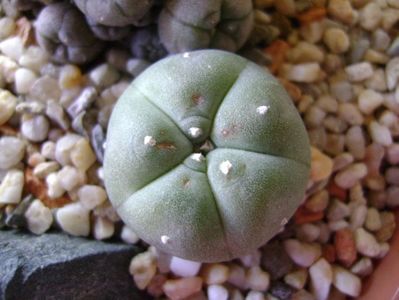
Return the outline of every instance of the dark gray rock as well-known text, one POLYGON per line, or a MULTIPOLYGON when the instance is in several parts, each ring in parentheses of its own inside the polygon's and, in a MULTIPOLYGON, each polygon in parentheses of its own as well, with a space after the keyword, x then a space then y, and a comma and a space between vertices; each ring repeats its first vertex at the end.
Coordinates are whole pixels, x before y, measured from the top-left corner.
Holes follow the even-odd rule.
POLYGON ((271 276, 272 280, 276 280, 281 278, 292 270, 294 265, 290 258, 286 252, 282 243, 278 240, 272 240, 265 245, 262 249, 261 265, 271 276))
POLYGON ((281 300, 290 300, 295 290, 287 284, 283 282, 279 282, 279 281, 273 283, 269 291, 270 294, 277 298, 281 300))
POLYGON ((0 231, 0 298, 9 300, 18 299, 109 299, 150 299, 150 297, 137 290, 128 271, 129 263, 132 257, 142 250, 137 247, 123 244, 107 243, 68 236, 60 233, 50 233, 40 236, 35 236, 15 231, 0 231))

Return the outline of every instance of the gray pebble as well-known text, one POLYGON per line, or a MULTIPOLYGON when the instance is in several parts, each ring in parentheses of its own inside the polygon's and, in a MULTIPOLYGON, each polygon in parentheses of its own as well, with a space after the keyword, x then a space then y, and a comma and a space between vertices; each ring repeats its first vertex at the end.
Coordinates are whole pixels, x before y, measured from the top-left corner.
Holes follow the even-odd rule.
POLYGON ((24 215, 29 206, 32 202, 34 198, 33 196, 29 194, 24 198, 12 212, 12 213, 8 215, 5 221, 5 223, 8 227, 17 228, 21 228, 26 226, 26 219, 24 215))
POLYGON ((104 151, 105 139, 105 135, 102 127, 98 124, 93 127, 91 134, 91 143, 93 147, 96 154, 98 160, 102 163, 104 158, 104 151))
POLYGON ((95 100, 98 95, 97 90, 93 87, 86 87, 80 94, 78 97, 67 109, 68 114, 70 115, 72 119, 76 118, 80 113, 88 108, 95 100))

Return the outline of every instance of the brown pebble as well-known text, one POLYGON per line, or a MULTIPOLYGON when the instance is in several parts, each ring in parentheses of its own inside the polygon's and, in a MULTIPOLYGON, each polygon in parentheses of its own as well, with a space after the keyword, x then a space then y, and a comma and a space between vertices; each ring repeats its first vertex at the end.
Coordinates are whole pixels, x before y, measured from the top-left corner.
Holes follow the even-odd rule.
POLYGON ((349 228, 346 228, 336 231, 334 239, 334 244, 338 260, 343 266, 347 268, 351 266, 355 262, 357 258, 357 253, 356 246, 353 233, 349 228))
POLYGON ((334 263, 336 259, 336 251, 334 246, 330 244, 325 244, 327 245, 323 245, 322 250, 322 257, 323 257, 330 263, 334 263))
POLYGON ((377 240, 381 243, 383 243, 389 241, 393 234, 395 230, 396 226, 395 219, 395 215, 391 212, 382 212, 380 215, 382 223, 382 227, 375 233, 377 240))

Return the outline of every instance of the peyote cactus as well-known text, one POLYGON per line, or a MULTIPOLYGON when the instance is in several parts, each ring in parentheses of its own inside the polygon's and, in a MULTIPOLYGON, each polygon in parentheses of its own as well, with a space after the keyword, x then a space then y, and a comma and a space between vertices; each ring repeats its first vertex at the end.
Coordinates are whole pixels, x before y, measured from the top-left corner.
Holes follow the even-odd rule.
POLYGON ((83 14, 72 5, 66 2, 61 2, 46 6, 40 13, 35 23, 36 31, 36 38, 40 46, 52 55, 53 60, 63 63, 71 62, 77 64, 83 64, 92 60, 100 53, 103 48, 103 43, 94 36, 89 27, 83 14))
POLYGON ((276 79, 262 68, 237 55, 219 50, 201 50, 168 57, 154 64, 137 77, 116 104, 109 123, 104 165, 105 184, 111 200, 121 217, 142 239, 163 251, 187 259, 208 262, 228 260, 249 253, 269 240, 280 230, 295 211, 302 200, 309 175, 310 155, 309 142, 303 123, 288 95, 276 79))
POLYGON ((95 22, 103 25, 120 27, 121 26, 134 25, 139 26, 148 24, 147 19, 154 1, 152 0, 73 0, 76 5, 84 14, 95 22))
POLYGON ((153 62, 158 60, 164 57, 168 54, 166 50, 161 43, 158 35, 156 26, 152 25, 140 28, 135 30, 130 39, 130 46, 131 52, 134 57, 147 60, 153 62))
POLYGON ((222 49, 234 52, 241 48, 248 38, 252 30, 253 24, 253 9, 251 0, 204 0, 200 1, 194 0, 167 0, 160 15, 158 28, 160 37, 162 42, 170 53, 175 53, 206 48, 215 48, 222 49))
POLYGON ((105 41, 115 41, 120 40, 126 37, 130 32, 132 28, 129 26, 119 27, 102 25, 97 23, 88 17, 86 17, 86 21, 94 35, 98 38, 105 41))

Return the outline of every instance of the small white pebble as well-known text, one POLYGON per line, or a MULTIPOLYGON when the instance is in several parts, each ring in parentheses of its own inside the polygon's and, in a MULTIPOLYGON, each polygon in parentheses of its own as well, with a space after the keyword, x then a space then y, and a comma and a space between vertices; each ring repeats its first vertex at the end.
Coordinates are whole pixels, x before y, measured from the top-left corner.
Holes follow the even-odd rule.
POLYGON ((296 232, 297 234, 297 238, 305 242, 312 242, 316 241, 319 237, 320 233, 320 228, 316 224, 310 223, 306 223, 301 225, 297 226, 296 232))
POLYGON ((75 188, 84 183, 86 179, 86 177, 85 173, 80 171, 73 167, 69 166, 64 166, 57 174, 58 180, 62 188, 66 190, 67 191, 71 191, 75 188))
POLYGON ((193 127, 189 128, 189 132, 188 130, 190 136, 194 138, 196 138, 200 137, 203 133, 202 129, 197 127, 193 127))
POLYGON ((12 169, 7 172, 5 176, 0 185, 0 206, 6 204, 18 204, 21 200, 24 183, 24 175, 22 171, 16 169, 12 169))
POLYGON ((63 231, 75 236, 88 236, 90 232, 90 218, 89 211, 82 206, 79 202, 68 204, 60 208, 56 212, 55 217, 58 224, 59 224, 63 231))
POLYGON ((368 172, 367 167, 364 163, 354 163, 349 166, 343 170, 337 173, 337 174, 334 179, 335 183, 340 187, 344 189, 348 189, 354 186, 358 181, 366 176, 368 172))
POLYGON ((354 230, 358 228, 363 226, 364 222, 366 221, 367 213, 367 206, 365 205, 358 205, 353 211, 350 217, 350 225, 352 230, 354 230))
POLYGON ((156 140, 151 136, 145 136, 144 139, 144 145, 148 145, 153 147, 154 146, 156 145, 156 140))
POLYGON ((262 115, 266 114, 270 107, 268 106, 260 106, 256 108, 256 112, 261 115, 262 115))
POLYGON ((294 239, 289 239, 284 241, 284 246, 287 253, 294 262, 298 265, 302 267, 308 267, 312 265, 321 255, 321 248, 319 244, 313 243, 314 244, 300 242, 294 239))
POLYGON ((40 152, 42 156, 50 160, 55 160, 55 153, 56 145, 54 142, 50 141, 45 141, 41 146, 41 152, 40 152))
POLYGON ((24 142, 20 139, 15 137, 5 136, 0 139, 0 169, 8 169, 18 164, 22 159, 24 155, 26 146, 24 142))
POLYGON ((387 86, 390 91, 393 91, 396 87, 399 80, 399 57, 394 57, 386 64, 386 68, 385 69, 387 86))
POLYGON ((0 20, 0 40, 2 40, 10 36, 14 31, 16 27, 16 24, 14 19, 10 17, 2 17, 0 20))
POLYGON ((89 77, 93 83, 97 86, 104 88, 109 86, 116 82, 119 79, 120 75, 118 71, 115 68, 108 64, 102 64, 97 67, 90 72, 89 77))
POLYGON ((303 63, 301 64, 291 65, 285 64, 287 65, 283 65, 283 69, 284 77, 289 80, 297 82, 312 83, 317 81, 320 79, 321 71, 320 64, 316 63, 303 63))
POLYGON ((183 58, 189 58, 190 57, 190 53, 188 52, 184 52, 186 53, 183 53, 182 57, 183 55, 183 58))
POLYGON ((360 10, 360 15, 359 20, 360 24, 364 29, 372 31, 377 28, 380 22, 383 15, 381 8, 379 4, 375 2, 371 2, 366 5, 360 10))
POLYGON ((37 75, 32 71, 28 69, 24 68, 20 68, 16 71, 15 76, 15 84, 16 92, 19 94, 27 94, 30 90, 31 87, 37 78, 37 75))
POLYGON ((51 173, 55 172, 59 170, 60 166, 57 162, 53 161, 48 161, 50 162, 42 162, 36 165, 33 170, 33 175, 39 178, 44 178, 51 173))
POLYGON ((58 81, 59 85, 61 89, 65 89, 72 88, 78 86, 81 84, 83 77, 81 71, 77 66, 68 64, 70 65, 65 65, 61 68, 58 81))
POLYGON ((17 103, 17 98, 7 90, 0 89, 0 125, 2 125, 8 121, 11 118, 15 111, 17 103))
POLYGON ((70 152, 70 158, 73 165, 79 170, 83 172, 85 172, 94 164, 96 160, 96 156, 91 146, 89 141, 85 138, 81 138, 81 139, 77 141, 73 147, 70 152))
POLYGON ((320 258, 317 262, 310 267, 309 272, 311 283, 311 288, 312 292, 317 300, 327 300, 330 292, 331 286, 333 279, 333 271, 331 266, 324 258, 320 258))
POLYGON ((113 236, 115 229, 114 223, 107 219, 102 217, 97 217, 95 220, 93 228, 93 235, 96 240, 101 240, 109 238, 113 236))
POLYGON ((359 109, 365 114, 370 114, 374 112, 374 110, 378 108, 383 102, 383 95, 371 89, 366 89, 360 93, 358 99, 359 109))
POLYGON ((220 162, 219 169, 224 175, 228 175, 233 166, 232 165, 230 161, 226 160, 221 163, 220 162))
POLYGON ((40 235, 47 231, 53 223, 53 216, 50 209, 44 205, 39 199, 35 199, 30 205, 26 211, 24 215, 26 219, 28 228, 32 233, 40 235))
POLYGON ((57 198, 61 196, 65 193, 65 190, 61 185, 58 178, 57 173, 51 173, 47 175, 46 179, 47 189, 48 187, 47 193, 50 198, 57 198))
POLYGON ((357 297, 360 295, 361 287, 361 280, 357 276, 343 268, 338 266, 333 266, 333 283, 334 285, 338 290, 346 295, 353 297, 357 297))
POLYGON ((385 257, 388 253, 390 249, 390 247, 389 243, 381 243, 380 246, 380 252, 378 256, 376 257, 379 259, 381 259, 385 257))
POLYGON ((103 203, 107 198, 107 195, 105 190, 101 186, 93 185, 84 185, 78 189, 78 198, 81 203, 86 209, 91 210, 103 203))
POLYGON ((3 55, 0 55, 0 73, 8 83, 13 83, 15 79, 15 73, 18 68, 18 66, 16 62, 7 56, 3 55))
POLYGON ((71 159, 71 152, 73 148, 78 141, 83 138, 82 136, 75 134, 66 134, 56 141, 55 156, 56 160, 62 165, 66 166, 64 165, 72 164, 71 159))
POLYGON ((348 79, 353 82, 359 82, 364 80, 372 76, 373 74, 373 70, 372 65, 368 62, 360 62, 362 63, 358 63, 350 65, 345 68, 345 70, 348 76, 348 79))
POLYGON ((220 285, 209 285, 207 289, 207 292, 208 300, 227 300, 229 295, 228 292, 228 291, 224 286, 220 285))
POLYGON ((392 144, 393 142, 392 136, 390 131, 389 128, 375 121, 371 121, 369 125, 369 130, 371 137, 374 142, 383 146, 388 146, 392 144))
POLYGON ((270 275, 266 272, 262 270, 259 266, 255 266, 250 268, 247 272, 246 277, 247 284, 250 289, 263 292, 265 291, 269 288, 270 282, 270 275))
POLYGON ((201 276, 206 284, 210 285, 211 284, 222 284, 228 280, 229 274, 229 270, 228 266, 225 265, 220 263, 215 263, 211 264, 205 264, 201 272, 201 276))
POLYGON ((12 59, 15 61, 19 61, 18 60, 22 55, 24 51, 24 47, 22 39, 18 36, 14 36, 2 41, 0 44, 0 50, 3 54, 12 59))
MULTIPOLYGON (((258 291, 254 291, 252 290, 250 291, 249 291, 245 298, 245 300, 266 300, 266 299, 263 293, 258 291)), ((273 300, 268 298, 267 298, 267 300, 273 300)))
POLYGON ((369 207, 367 211, 367 215, 365 223, 366 230, 367 229, 371 231, 375 231, 379 230, 382 226, 382 224, 379 212, 376 208, 372 207, 369 207))
POLYGON ((295 271, 294 271, 285 275, 284 278, 285 283, 286 283, 296 289, 303 289, 307 281, 308 275, 308 273, 306 269, 300 269, 295 271))
POLYGON ((355 232, 355 239, 357 251, 361 254, 366 256, 369 257, 376 257, 379 255, 380 251, 380 246, 377 241, 374 235, 370 234, 366 230, 362 228, 358 228, 355 232))
POLYGON ((373 264, 371 259, 367 257, 363 257, 352 266, 351 271, 353 273, 361 277, 363 277, 367 276, 371 274, 373 270, 373 264))
POLYGON ((35 45, 30 45, 25 51, 19 59, 18 63, 22 66, 32 70, 36 72, 40 72, 41 67, 45 65, 49 60, 49 56, 46 52, 46 51, 41 48, 40 47, 35 45))
POLYGON ((138 288, 142 290, 146 288, 156 273, 156 263, 154 254, 148 251, 135 255, 132 259, 129 268, 129 272, 133 277, 135 283, 138 288))
POLYGON ((205 160, 205 157, 201 154, 203 153, 195 153, 193 154, 189 157, 192 157, 190 158, 198 162, 201 162, 205 160))
POLYGON ((182 277, 192 277, 197 275, 200 269, 202 264, 200 262, 192 261, 173 256, 171 259, 170 264, 170 271, 174 273, 176 275, 182 277))
POLYGON ((50 125, 49 121, 48 120, 45 116, 41 115, 37 115, 33 116, 24 115, 22 119, 21 130, 21 132, 25 138, 26 138, 30 141, 35 142, 39 142, 44 141, 47 137, 49 131, 50 125))
POLYGON ((346 32, 340 28, 336 28, 332 27, 333 28, 327 28, 324 33, 324 37, 323 38, 324 42, 332 53, 337 54, 341 54, 349 50, 350 45, 350 41, 348 36, 346 32))
POLYGON ((139 240, 139 238, 135 232, 125 225, 124 225, 121 232, 121 239, 125 242, 129 244, 136 244, 139 240))

